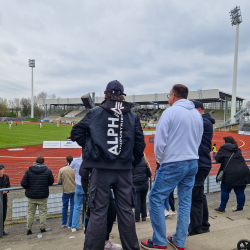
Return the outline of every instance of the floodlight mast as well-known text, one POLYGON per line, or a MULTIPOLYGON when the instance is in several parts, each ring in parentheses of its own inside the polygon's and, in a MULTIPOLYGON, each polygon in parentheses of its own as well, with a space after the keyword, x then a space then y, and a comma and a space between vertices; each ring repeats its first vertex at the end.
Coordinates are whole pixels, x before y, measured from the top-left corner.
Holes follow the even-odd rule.
POLYGON ((237 6, 232 10, 230 11, 231 25, 236 25, 236 32, 235 49, 234 62, 233 81, 232 91, 231 110, 231 124, 235 123, 236 105, 236 97, 237 79, 237 74, 238 56, 238 49, 239 31, 239 25, 242 21, 242 18, 240 8, 241 7, 237 6))
POLYGON ((33 59, 29 59, 29 68, 30 66, 32 71, 31 72, 31 118, 34 118, 34 104, 33 89, 33 69, 35 66, 35 60, 33 59))

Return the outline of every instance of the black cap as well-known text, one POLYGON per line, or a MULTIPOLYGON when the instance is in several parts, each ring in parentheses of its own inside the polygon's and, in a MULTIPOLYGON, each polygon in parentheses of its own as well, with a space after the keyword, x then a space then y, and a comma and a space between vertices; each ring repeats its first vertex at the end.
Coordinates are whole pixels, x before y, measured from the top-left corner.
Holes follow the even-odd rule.
POLYGON ((126 94, 124 92, 124 88, 122 84, 117 80, 114 80, 112 81, 107 84, 106 91, 108 92, 117 94, 126 96, 126 94), (118 91, 114 89, 119 89, 118 91))
POLYGON ((1 169, 5 168, 3 164, 0 164, 0 169, 1 169))
POLYGON ((196 109, 198 108, 202 108, 200 109, 204 110, 204 107, 202 102, 198 101, 192 101, 194 104, 196 109))

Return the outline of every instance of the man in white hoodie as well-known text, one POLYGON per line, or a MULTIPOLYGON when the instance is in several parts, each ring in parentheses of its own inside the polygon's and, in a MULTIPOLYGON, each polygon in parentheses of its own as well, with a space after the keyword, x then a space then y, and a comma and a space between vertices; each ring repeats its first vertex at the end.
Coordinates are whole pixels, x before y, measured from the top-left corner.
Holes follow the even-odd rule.
POLYGON ((173 246, 177 250, 184 250, 189 223, 190 211, 193 186, 198 167, 198 149, 201 142, 203 131, 203 121, 201 116, 191 101, 187 100, 188 92, 188 87, 178 84, 173 86, 168 96, 168 100, 171 107, 165 110, 161 117, 156 130, 154 149, 156 158, 159 159, 160 167, 157 172, 154 184, 149 195, 149 209, 153 231, 153 236, 151 240, 141 242, 141 246, 146 249, 167 249, 167 242, 173 246), (166 238, 166 226, 164 212, 164 203, 176 186, 178 187, 178 210, 176 231, 173 235, 166 238))

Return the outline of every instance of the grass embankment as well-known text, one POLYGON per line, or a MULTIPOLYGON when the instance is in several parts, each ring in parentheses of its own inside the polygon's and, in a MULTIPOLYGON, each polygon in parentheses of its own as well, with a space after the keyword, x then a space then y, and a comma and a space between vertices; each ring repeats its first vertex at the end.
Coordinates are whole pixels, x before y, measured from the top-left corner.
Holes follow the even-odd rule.
POLYGON ((6 148, 26 146, 43 144, 43 141, 65 141, 70 134, 72 126, 68 125, 61 125, 57 128, 57 124, 42 124, 41 130, 39 127, 39 123, 22 123, 18 123, 17 127, 14 121, 10 130, 9 125, 5 123, 0 123, 0 148, 6 148))

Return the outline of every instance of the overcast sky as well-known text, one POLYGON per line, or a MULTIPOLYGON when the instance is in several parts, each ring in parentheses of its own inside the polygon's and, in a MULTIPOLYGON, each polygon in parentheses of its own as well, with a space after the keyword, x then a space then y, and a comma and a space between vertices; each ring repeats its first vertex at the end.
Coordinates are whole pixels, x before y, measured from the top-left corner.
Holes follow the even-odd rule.
POLYGON ((176 0, 172 1, 160 0, 136 0, 132 1, 124 0, 47 0, 39 1, 29 0, 0 0, 0 98, 30 97, 31 70, 28 66, 28 59, 36 59, 36 65, 34 72, 34 93, 37 94, 42 91, 61 97, 79 97, 89 92, 96 92, 97 96, 103 95, 107 82, 117 79, 124 85, 126 94, 166 93, 170 91, 172 85, 179 83, 187 85, 190 90, 207 89, 215 88, 230 93, 232 89, 236 26, 231 26, 229 11, 237 5, 241 7, 243 21, 240 25, 239 38, 238 77, 237 95, 250 101, 250 0, 235 1, 231 0, 218 1, 212 0, 176 0))

